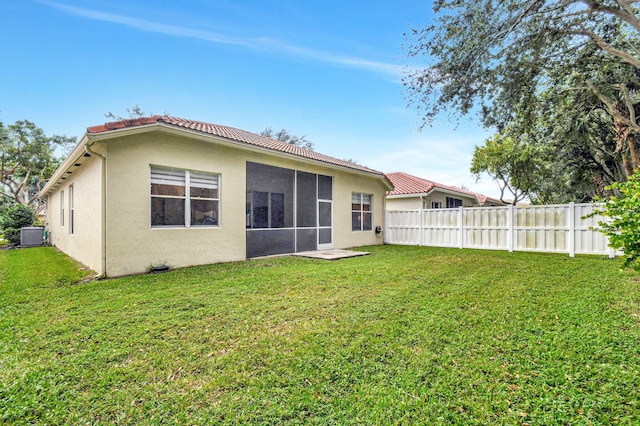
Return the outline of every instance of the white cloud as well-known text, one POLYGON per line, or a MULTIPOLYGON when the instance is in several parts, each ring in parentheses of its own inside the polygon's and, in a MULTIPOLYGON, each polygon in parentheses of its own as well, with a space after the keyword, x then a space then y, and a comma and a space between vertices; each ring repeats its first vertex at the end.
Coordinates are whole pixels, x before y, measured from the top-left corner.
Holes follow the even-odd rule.
POLYGON ((89 19, 117 24, 143 31, 162 34, 177 37, 198 39, 217 44, 240 46, 251 49, 268 51, 294 57, 312 60, 325 63, 370 71, 391 76, 397 78, 403 74, 402 67, 390 63, 380 62, 352 56, 344 55, 298 46, 283 41, 268 37, 240 37, 209 31, 204 31, 173 25, 158 23, 143 19, 98 11, 71 6, 59 3, 42 0, 40 3, 59 10, 70 15, 77 16, 89 19))

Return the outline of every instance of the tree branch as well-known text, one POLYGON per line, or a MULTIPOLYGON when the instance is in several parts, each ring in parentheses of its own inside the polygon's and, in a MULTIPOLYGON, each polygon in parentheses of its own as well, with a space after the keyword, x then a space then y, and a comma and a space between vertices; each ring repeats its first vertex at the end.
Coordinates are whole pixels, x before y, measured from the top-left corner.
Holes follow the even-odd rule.
POLYGON ((589 9, 595 12, 600 12, 614 16, 627 23, 640 32, 640 22, 633 11, 630 6, 633 2, 629 1, 617 0, 617 3, 620 5, 621 9, 602 5, 593 0, 578 0, 586 5, 589 9))
POLYGON ((515 21, 506 29, 497 34, 496 34, 495 40, 502 39, 512 32, 513 32, 516 27, 529 15, 536 5, 543 3, 539 0, 538 0, 532 2, 520 15, 516 17, 515 21))
POLYGON ((4 196, 11 199, 15 199, 15 194, 6 192, 4 190, 0 189, 0 196, 4 196))
POLYGON ((601 37, 594 33, 582 27, 578 30, 572 30, 566 32, 569 34, 583 36, 588 37, 598 46, 607 52, 615 56, 633 66, 640 69, 640 59, 636 58, 628 53, 612 46, 605 41, 601 37))
MULTIPOLYGON (((635 113, 631 99, 625 100, 626 107, 633 111, 633 121, 628 117, 626 117, 621 113, 617 107, 618 102, 606 97, 590 80, 585 80, 588 87, 606 106, 613 118, 626 126, 636 134, 640 134, 640 125, 635 120, 635 113)), ((622 94, 628 97, 628 93, 626 91, 622 94)))
POLYGON ((637 123, 636 115, 635 112, 635 108, 630 96, 629 92, 626 86, 622 84, 619 84, 614 87, 621 91, 624 102, 629 114, 629 121, 632 123, 637 123))

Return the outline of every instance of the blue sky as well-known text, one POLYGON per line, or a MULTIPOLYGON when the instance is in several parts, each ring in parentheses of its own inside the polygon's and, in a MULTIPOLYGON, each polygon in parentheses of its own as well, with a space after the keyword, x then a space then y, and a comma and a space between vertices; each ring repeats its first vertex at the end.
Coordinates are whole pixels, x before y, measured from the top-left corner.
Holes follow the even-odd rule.
POLYGON ((353 0, 347 1, 227 0, 137 1, 125 0, 61 1, 9 0, 0 3, 4 63, 0 70, 0 120, 6 123, 28 118, 49 133, 81 137, 87 127, 109 121, 103 114, 110 112, 126 117, 126 108, 137 105, 147 113, 172 115, 231 126, 258 133, 268 127, 288 130, 313 142, 317 151, 339 158, 350 159, 383 172, 402 171, 449 185, 462 185, 490 196, 499 196, 497 185, 486 176, 478 184, 468 171, 474 145, 480 145, 490 133, 476 126, 476 116, 465 117, 458 125, 447 114, 420 132, 417 111, 407 106, 406 93, 400 80, 404 67, 429 65, 410 61, 401 46, 406 42, 403 34, 430 21, 431 2, 415 0, 353 0))

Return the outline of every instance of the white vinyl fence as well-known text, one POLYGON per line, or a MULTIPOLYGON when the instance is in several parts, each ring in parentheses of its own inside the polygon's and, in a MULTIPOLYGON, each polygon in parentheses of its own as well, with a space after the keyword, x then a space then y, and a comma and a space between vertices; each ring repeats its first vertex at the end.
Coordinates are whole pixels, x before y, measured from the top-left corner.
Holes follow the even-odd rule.
POLYGON ((516 251, 533 251, 567 253, 572 257, 576 254, 603 254, 614 258, 615 252, 608 245, 608 239, 596 229, 603 217, 582 218, 594 211, 595 204, 578 204, 571 203, 566 205, 483 207, 443 209, 408 210, 402 211, 386 210, 385 243, 395 244, 484 249, 516 251))

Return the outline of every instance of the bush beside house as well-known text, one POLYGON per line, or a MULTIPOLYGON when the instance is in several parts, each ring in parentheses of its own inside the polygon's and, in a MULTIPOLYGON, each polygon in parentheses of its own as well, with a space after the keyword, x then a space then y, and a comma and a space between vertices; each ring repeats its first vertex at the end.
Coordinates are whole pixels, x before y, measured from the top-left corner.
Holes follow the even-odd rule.
POLYGON ((1 223, 2 230, 4 234, 4 238, 12 244, 16 245, 20 243, 20 229, 23 227, 28 227, 34 224, 36 217, 35 212, 28 206, 21 204, 17 204, 4 211, 1 223))

